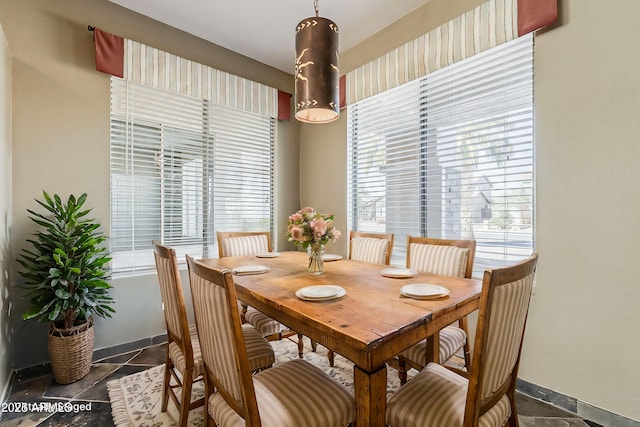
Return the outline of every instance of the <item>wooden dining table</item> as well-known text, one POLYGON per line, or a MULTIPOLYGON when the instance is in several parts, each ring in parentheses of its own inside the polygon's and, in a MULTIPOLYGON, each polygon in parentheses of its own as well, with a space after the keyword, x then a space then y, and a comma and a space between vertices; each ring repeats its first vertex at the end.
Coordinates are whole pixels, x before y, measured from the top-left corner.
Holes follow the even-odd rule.
POLYGON ((239 300, 343 356, 354 363, 354 389, 357 417, 356 426, 385 426, 387 373, 386 362, 410 346, 426 338, 431 359, 437 359, 438 331, 462 317, 478 309, 482 282, 477 280, 421 273, 409 278, 387 278, 380 273, 388 266, 342 259, 324 263, 324 274, 316 276, 309 275, 307 253, 290 251, 275 257, 246 256, 204 259, 206 264, 219 269, 232 269, 258 264, 269 268, 261 274, 233 275, 239 300), (450 292, 443 298, 424 300, 401 296, 401 289, 405 284, 427 283, 445 286, 450 292), (338 285, 346 291, 345 295, 335 299, 307 301, 296 296, 296 290, 313 285, 338 285))

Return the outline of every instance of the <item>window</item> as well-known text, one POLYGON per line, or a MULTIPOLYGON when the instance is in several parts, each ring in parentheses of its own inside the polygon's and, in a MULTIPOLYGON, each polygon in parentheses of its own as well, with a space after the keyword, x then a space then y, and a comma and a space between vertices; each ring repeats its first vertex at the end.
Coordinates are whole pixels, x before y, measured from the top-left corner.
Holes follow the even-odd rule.
POLYGON ((111 244, 113 274, 129 274, 152 271, 155 267, 151 241, 157 240, 176 249, 179 261, 184 262, 184 253, 198 257, 217 256, 216 231, 231 230, 245 231, 273 229, 273 171, 274 119, 192 98, 111 78, 111 244))
POLYGON ((406 255, 406 236, 410 234, 449 239, 477 239, 474 275, 480 277, 484 269, 509 264, 530 255, 533 249, 534 202, 533 147, 533 35, 528 35, 502 45, 398 87, 351 105, 348 110, 349 227, 353 230, 396 233, 393 264, 404 264, 406 255))

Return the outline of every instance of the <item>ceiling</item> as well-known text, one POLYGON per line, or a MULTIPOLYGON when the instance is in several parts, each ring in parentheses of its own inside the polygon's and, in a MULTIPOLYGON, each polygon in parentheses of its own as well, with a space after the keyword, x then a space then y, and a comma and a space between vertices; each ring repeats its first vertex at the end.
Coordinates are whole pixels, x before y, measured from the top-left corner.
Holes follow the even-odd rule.
MULTIPOLYGON (((286 72, 293 74, 293 68, 295 52, 295 27, 301 20, 315 15, 313 0, 233 0, 229 1, 215 0, 109 0, 112 2, 166 24, 286 72)), ((338 25, 340 33, 339 48, 341 53, 348 50, 392 23, 430 1, 428 0, 319 0, 319 15, 333 21, 338 25)))

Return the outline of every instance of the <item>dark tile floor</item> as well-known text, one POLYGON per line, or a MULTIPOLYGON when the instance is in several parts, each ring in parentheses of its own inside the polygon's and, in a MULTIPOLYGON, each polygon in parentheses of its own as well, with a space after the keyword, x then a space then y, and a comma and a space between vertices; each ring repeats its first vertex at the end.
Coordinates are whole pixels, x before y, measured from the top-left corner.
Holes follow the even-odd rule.
MULTIPOLYGON (((146 348, 95 361, 88 375, 77 382, 67 385, 59 385, 54 381, 49 368, 45 365, 27 369, 14 375, 9 395, 3 406, 4 412, 0 414, 0 426, 5 427, 97 427, 105 427, 114 426, 107 390, 107 382, 163 363, 167 344, 158 344, 146 348), (57 405, 58 411, 52 411, 52 405, 57 405)), ((519 414, 525 422, 520 425, 524 427, 536 426, 553 427, 597 427, 598 425, 579 418, 575 415, 553 406, 524 395, 519 395, 517 403, 519 414)))
POLYGON ((99 360, 94 362, 88 375, 77 382, 67 385, 56 384, 47 365, 27 369, 14 374, 9 395, 2 409, 12 410, 0 414, 0 426, 15 427, 82 427, 105 427, 114 426, 107 389, 108 382, 155 366, 164 362, 166 351, 166 343, 99 360), (31 404, 37 403, 40 407, 23 408, 32 410, 26 412, 10 403, 31 404), (62 406, 58 412, 51 412, 50 403, 61 404, 70 402, 71 406, 62 406))

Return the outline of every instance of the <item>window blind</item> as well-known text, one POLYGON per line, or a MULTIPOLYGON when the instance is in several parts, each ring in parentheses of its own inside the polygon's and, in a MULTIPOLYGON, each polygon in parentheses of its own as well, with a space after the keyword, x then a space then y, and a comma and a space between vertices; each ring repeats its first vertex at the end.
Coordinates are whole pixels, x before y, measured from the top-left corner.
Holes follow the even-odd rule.
POLYGON ((348 110, 349 228, 361 231, 395 233, 392 263, 405 264, 407 234, 449 239, 477 239, 477 249, 473 274, 479 278, 485 269, 506 265, 530 255, 533 249, 534 206, 533 133, 533 35, 528 35, 504 44, 393 89, 351 105, 348 110))
POLYGON ((203 100, 143 86, 111 77, 111 238, 112 266, 114 275, 148 272, 155 268, 151 241, 156 240, 176 249, 179 262, 184 263, 184 253, 197 257, 217 257, 216 231, 235 230, 240 231, 273 230, 273 169, 274 119, 216 104, 203 100))

